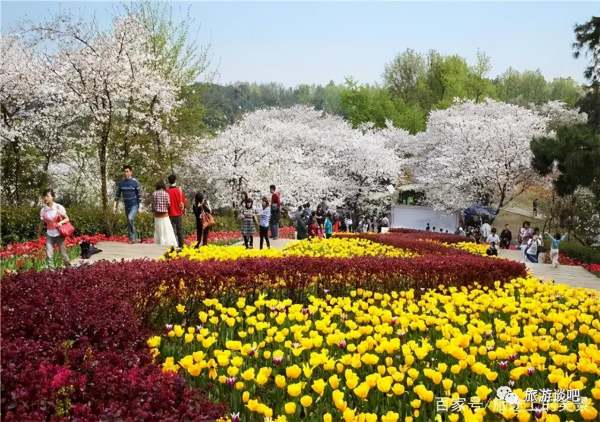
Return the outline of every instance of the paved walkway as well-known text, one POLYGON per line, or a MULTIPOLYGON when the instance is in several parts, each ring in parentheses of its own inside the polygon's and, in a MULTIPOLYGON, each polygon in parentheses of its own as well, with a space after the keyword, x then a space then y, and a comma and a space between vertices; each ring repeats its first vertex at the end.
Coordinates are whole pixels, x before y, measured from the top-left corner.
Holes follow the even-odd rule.
POLYGON ((72 265, 80 265, 84 263, 93 263, 102 260, 116 261, 140 259, 146 258, 151 259, 156 259, 163 255, 169 248, 167 248, 154 244, 129 244, 124 242, 102 241, 94 245, 103 252, 92 255, 89 259, 85 259, 78 258, 72 261, 72 265))
MULTIPOLYGON (((295 239, 281 238, 279 238, 275 240, 269 239, 271 247, 272 248, 279 249, 283 249, 285 245, 286 245, 291 242, 295 242, 295 239)), ((253 247, 257 250, 260 246, 260 238, 258 237, 254 237, 253 240, 253 247)), ((234 244, 235 245, 239 246, 239 245, 243 246, 244 245, 243 241, 241 241, 234 244)), ((264 248, 267 245, 263 245, 264 248)))
MULTIPOLYGON (((590 288, 600 290, 600 279, 580 266, 572 266, 560 265, 556 269, 550 264, 540 264, 526 263, 527 269, 536 277, 542 280, 552 280, 557 283, 564 284, 574 287, 590 288)), ((522 262, 522 255, 520 251, 516 250, 510 250, 500 249, 500 256, 507 259, 522 262)))
MULTIPOLYGON (((103 251, 93 255, 87 260, 79 258, 72 260, 72 265, 80 265, 86 263, 93 263, 102 260, 116 261, 140 259, 157 259, 163 255, 169 248, 162 247, 155 244, 130 244, 122 242, 106 241, 101 241, 95 246, 103 251)), ((275 240, 270 239, 271 247, 281 249, 287 244, 295 240, 280 238, 275 240)), ((254 237, 254 247, 258 248, 260 244, 259 237, 254 237)), ((243 245, 242 240, 235 245, 243 245)))

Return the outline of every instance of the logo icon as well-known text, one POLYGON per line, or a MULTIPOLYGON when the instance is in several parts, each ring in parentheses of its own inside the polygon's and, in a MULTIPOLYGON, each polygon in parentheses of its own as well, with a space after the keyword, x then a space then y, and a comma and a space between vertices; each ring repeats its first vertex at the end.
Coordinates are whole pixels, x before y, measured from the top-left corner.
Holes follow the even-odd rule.
POLYGON ((497 389, 496 395, 498 399, 503 400, 512 406, 517 407, 520 401, 518 396, 514 393, 513 392, 511 388, 507 386, 502 386, 497 389))

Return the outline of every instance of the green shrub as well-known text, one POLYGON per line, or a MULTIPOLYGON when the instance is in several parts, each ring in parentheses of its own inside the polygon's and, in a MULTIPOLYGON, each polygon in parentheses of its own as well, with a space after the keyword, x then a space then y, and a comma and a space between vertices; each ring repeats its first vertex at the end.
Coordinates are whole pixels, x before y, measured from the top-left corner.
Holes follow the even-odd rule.
POLYGON ((575 259, 582 261, 586 263, 600 263, 600 249, 598 248, 587 246, 577 242, 570 241, 568 242, 561 242, 560 247, 560 251, 569 257, 575 259))
MULTIPOLYGON (((111 210, 106 218, 101 208, 79 207, 70 207, 67 211, 78 235, 86 234, 91 235, 99 233, 110 235, 122 235, 127 234, 127 223, 125 214, 122 208, 115 214, 111 210)), ((40 223, 39 214, 40 209, 32 207, 2 207, 0 214, 0 232, 2 244, 26 241, 37 238, 40 223)), ((216 223, 212 230, 221 231, 239 230, 240 225, 234 212, 230 210, 215 210, 215 217, 216 223)), ((154 236, 154 224, 152 212, 141 212, 136 219, 136 228, 140 236, 144 238, 154 236)), ((184 231, 186 235, 195 233, 195 224, 193 212, 189 212, 184 217, 184 231)))

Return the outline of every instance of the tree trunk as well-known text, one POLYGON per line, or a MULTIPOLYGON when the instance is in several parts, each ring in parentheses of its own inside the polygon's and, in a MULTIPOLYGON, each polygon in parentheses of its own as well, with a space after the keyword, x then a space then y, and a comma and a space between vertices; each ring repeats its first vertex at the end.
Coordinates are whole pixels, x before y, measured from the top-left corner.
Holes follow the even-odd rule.
POLYGON ((19 143, 16 138, 12 143, 14 153, 15 153, 14 189, 14 199, 17 206, 21 205, 20 185, 21 173, 21 156, 19 143))
POLYGON ((105 219, 105 228, 108 235, 112 234, 112 229, 110 224, 108 204, 107 170, 107 150, 110 127, 108 122, 103 129, 99 145, 98 153, 101 181, 101 196, 102 208, 105 219))

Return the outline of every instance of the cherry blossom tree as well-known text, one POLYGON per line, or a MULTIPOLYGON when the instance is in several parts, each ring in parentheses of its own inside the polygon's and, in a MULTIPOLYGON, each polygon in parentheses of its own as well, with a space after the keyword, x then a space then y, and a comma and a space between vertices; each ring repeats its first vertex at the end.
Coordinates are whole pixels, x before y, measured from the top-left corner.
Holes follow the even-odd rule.
POLYGON ((77 110, 64 100, 59 89, 48 81, 45 77, 42 64, 39 57, 15 35, 0 37, 0 48, 3 59, 0 65, 0 110, 2 118, 0 122, 0 137, 2 141, 3 163, 3 191, 9 201, 19 205, 27 197, 31 197, 28 186, 35 190, 39 181, 32 183, 36 178, 48 178, 49 166, 53 160, 58 160, 67 147, 69 141, 65 135, 77 120, 77 110), (31 165, 38 161, 42 165, 43 174, 38 173, 31 165))
POLYGON ((471 101, 459 102, 445 110, 435 111, 430 114, 427 129, 424 135, 434 146, 417 170, 417 179, 424 184, 427 198, 431 205, 441 209, 455 210, 467 207, 475 203, 488 203, 498 210, 529 186, 537 179, 531 165, 532 154, 529 146, 532 139, 547 132, 550 119, 526 108, 490 100, 477 104, 471 101))
MULTIPOLYGON (((176 105, 176 88, 172 82, 161 75, 156 57, 148 47, 147 41, 150 37, 144 24, 131 15, 116 18, 110 31, 101 31, 92 23, 75 22, 69 17, 62 16, 52 21, 29 29, 28 33, 33 36, 38 45, 43 45, 43 67, 48 76, 49 83, 60 88, 66 97, 68 103, 76 104, 83 118, 89 122, 88 128, 98 158, 102 205, 106 211, 108 202, 108 180, 109 152, 115 141, 116 122, 125 121, 125 138, 143 132, 162 133, 164 121, 168 121, 170 112, 176 105)), ((158 143, 163 138, 156 136, 158 143)))
POLYGON ((364 132, 353 128, 340 117, 327 115, 306 106, 296 106, 288 109, 268 109, 252 112, 208 142, 207 147, 195 159, 195 165, 200 169, 207 168, 209 181, 215 188, 219 202, 223 205, 235 204, 244 190, 256 195, 267 191, 269 184, 276 184, 281 190, 284 202, 295 205, 305 202, 326 200, 331 205, 341 205, 346 202, 359 208, 370 196, 378 192, 384 192, 387 185, 395 183, 399 169, 393 150, 386 146, 387 139, 374 130, 364 132))

